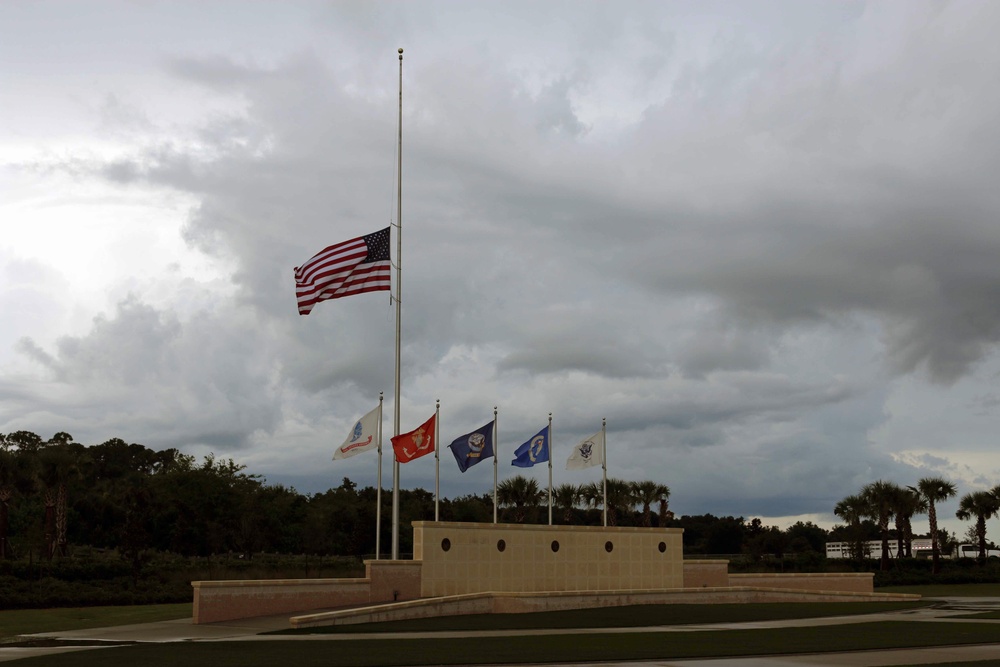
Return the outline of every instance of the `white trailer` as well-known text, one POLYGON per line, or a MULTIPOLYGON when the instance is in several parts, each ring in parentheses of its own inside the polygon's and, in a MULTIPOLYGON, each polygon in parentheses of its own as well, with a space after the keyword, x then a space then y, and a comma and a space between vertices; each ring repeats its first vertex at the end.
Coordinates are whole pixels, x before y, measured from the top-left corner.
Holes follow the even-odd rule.
MULTIPOLYGON (((826 555, 828 559, 850 559, 854 543, 850 542, 826 542, 826 555)), ((911 552, 914 557, 931 556, 931 539, 914 539, 911 544, 911 552)), ((868 558, 881 558, 882 548, 882 540, 870 540, 862 543, 863 557, 868 558)), ((898 542, 894 539, 890 539, 888 543, 889 557, 896 558, 898 554, 898 542)))
MULTIPOLYGON (((952 558, 972 558, 974 559, 979 557, 979 549, 978 545, 970 544, 961 544, 956 546, 955 550, 951 555, 952 558)), ((987 558, 1000 558, 1000 549, 996 549, 987 547, 986 552, 987 558)))

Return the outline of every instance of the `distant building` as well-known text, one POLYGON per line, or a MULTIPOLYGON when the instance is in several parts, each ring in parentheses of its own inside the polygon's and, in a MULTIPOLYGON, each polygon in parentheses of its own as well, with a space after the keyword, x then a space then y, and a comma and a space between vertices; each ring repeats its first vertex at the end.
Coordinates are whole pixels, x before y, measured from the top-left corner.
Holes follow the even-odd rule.
MULTIPOLYGON (((849 542, 826 542, 826 558, 831 559, 849 559, 852 555, 852 550, 855 543, 849 542)), ((913 557, 931 557, 932 553, 931 539, 926 539, 916 539, 912 541, 911 546, 913 557)), ((871 540, 862 543, 863 552, 863 558, 880 558, 882 550, 881 540, 871 540)), ((890 558, 897 558, 898 542, 894 539, 890 539, 888 545, 890 558)))
MULTIPOLYGON (((826 558, 831 559, 851 559, 851 552, 854 543, 848 542, 826 542, 826 558)), ((978 558, 978 546, 971 544, 961 544, 956 546, 954 551, 949 553, 942 552, 941 557, 946 558, 978 558)), ((929 538, 912 540, 912 555, 916 558, 932 558, 932 544, 929 538)), ((861 543, 864 551, 863 558, 881 558, 881 540, 872 540, 861 543)), ((898 545, 896 539, 890 539, 888 545, 890 558, 896 558, 898 545)), ((993 548, 987 548, 987 558, 1000 558, 1000 550, 993 548)))

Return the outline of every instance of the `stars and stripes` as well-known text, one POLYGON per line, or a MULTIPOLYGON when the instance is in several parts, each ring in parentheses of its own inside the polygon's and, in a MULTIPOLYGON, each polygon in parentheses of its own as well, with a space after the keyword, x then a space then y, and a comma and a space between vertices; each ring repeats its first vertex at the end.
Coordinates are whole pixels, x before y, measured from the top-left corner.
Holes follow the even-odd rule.
POLYGON ((327 247, 295 270, 296 290, 299 314, 307 316, 318 302, 367 292, 391 290, 390 227, 380 231, 327 247))

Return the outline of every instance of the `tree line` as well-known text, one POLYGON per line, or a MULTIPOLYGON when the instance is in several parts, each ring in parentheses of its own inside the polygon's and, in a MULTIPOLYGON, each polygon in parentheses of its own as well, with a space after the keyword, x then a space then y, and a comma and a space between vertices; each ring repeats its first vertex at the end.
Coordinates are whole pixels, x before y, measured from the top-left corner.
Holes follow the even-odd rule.
MULTIPOLYGON (((852 558, 863 558, 864 543, 871 535, 862 525, 865 520, 876 522, 881 543, 880 569, 885 570, 889 565, 890 522, 894 523, 898 554, 912 558, 912 517, 919 514, 927 514, 932 548, 933 572, 939 573, 942 550, 942 531, 938 528, 937 504, 958 495, 955 484, 941 477, 921 478, 916 486, 901 486, 888 480, 878 480, 865 485, 858 493, 847 496, 836 504, 833 512, 847 523, 847 540, 851 545, 852 558)), ((978 545, 978 560, 985 561, 987 552, 986 521, 1000 513, 1000 484, 987 491, 975 491, 967 493, 960 499, 956 517, 961 520, 974 520, 966 536, 978 545)))
MULTIPOLYGON (((175 449, 155 450, 116 438, 89 447, 76 442, 70 434, 60 431, 47 440, 26 430, 0 435, 0 561, 17 558, 47 561, 69 555, 71 545, 113 550, 139 567, 149 552, 161 552, 196 558, 235 553, 249 559, 256 553, 368 557, 374 555, 377 488, 359 486, 346 477, 339 486, 308 495, 249 473, 237 462, 208 455, 200 461, 175 449)), ((864 541, 881 538, 885 546, 892 535, 900 542, 899 556, 909 556, 913 534, 910 517, 927 512, 936 555, 951 538, 936 526, 936 504, 956 494, 954 484, 938 478, 923 479, 916 487, 902 487, 879 480, 839 502, 834 512, 846 522, 828 531, 810 522, 799 522, 785 529, 764 525, 759 518, 675 515, 670 509, 670 487, 651 480, 632 481, 607 479, 607 525, 684 528, 684 553, 740 555, 751 562, 796 555, 817 563, 825 556, 825 541, 843 541, 857 545, 852 554, 864 558, 864 541)), ((500 481, 497 491, 502 522, 543 524, 548 522, 548 490, 533 480, 519 475, 500 481)), ((602 525, 605 489, 599 481, 580 485, 562 484, 552 490, 552 519, 555 524, 602 525)), ((400 552, 412 553, 412 522, 435 518, 434 494, 420 488, 400 490, 400 552)), ((440 520, 489 523, 494 518, 491 492, 440 499, 440 520)), ((977 541, 985 548, 985 521, 1000 510, 1000 487, 991 492, 975 492, 962 499, 958 513, 961 518, 976 518, 977 541)), ((391 542, 391 494, 382 493, 381 545, 391 542)), ((887 567, 888 549, 882 549, 882 568, 887 567)))
MULTIPOLYGON (((368 557, 375 553, 376 488, 360 487, 349 479, 321 493, 303 494, 282 485, 270 484, 231 459, 207 457, 200 461, 173 448, 157 451, 116 438, 89 447, 76 442, 69 433, 59 432, 47 440, 29 431, 0 434, 0 559, 22 558, 50 560, 68 555, 70 544, 115 550, 138 566, 147 552, 165 552, 194 557, 236 553, 248 558, 257 553, 368 557)), ((685 529, 684 548, 690 554, 724 553, 761 555, 800 552, 823 553, 827 532, 815 525, 801 523, 784 531, 739 517, 677 516, 670 509, 670 487, 651 480, 607 479, 607 525, 615 526, 679 527, 685 529)), ((502 522, 543 524, 548 522, 548 489, 519 474, 498 483, 497 498, 502 522)), ((605 489, 601 480, 580 485, 562 484, 552 489, 552 519, 555 524, 602 525, 605 489)), ((434 494, 420 488, 400 490, 400 552, 412 553, 412 521, 434 519, 434 494)), ((440 520, 489 523, 494 518, 491 492, 439 499, 440 520)), ((381 545, 391 542, 391 494, 382 493, 381 545)))
MULTIPOLYGON (((201 461, 176 449, 155 450, 116 438, 89 447, 76 442, 70 434, 60 431, 47 440, 29 431, 0 434, 0 560, 21 557, 49 560, 68 555, 70 544, 113 549, 138 562, 147 549, 195 557, 234 552, 251 556, 254 552, 363 556, 375 553, 376 488, 360 488, 347 477, 337 488, 306 496, 284 485, 269 484, 232 460, 207 456, 201 461)), ((607 480, 607 520, 610 525, 663 525, 673 516, 668 507, 670 491, 664 484, 607 480)), ((503 520, 514 522, 547 522, 548 492, 534 480, 518 476, 503 480, 496 489, 503 520)), ((554 522, 600 525, 604 493, 601 482, 577 486, 563 485, 553 489, 554 522)), ((434 497, 423 489, 400 490, 400 546, 404 554, 412 550, 412 521, 434 519, 434 497)), ((493 517, 493 495, 484 493, 439 500, 441 520, 491 522, 493 517)), ((391 495, 382 493, 383 517, 390 516, 391 495)), ((391 525, 383 520, 382 544, 389 544, 391 525)))

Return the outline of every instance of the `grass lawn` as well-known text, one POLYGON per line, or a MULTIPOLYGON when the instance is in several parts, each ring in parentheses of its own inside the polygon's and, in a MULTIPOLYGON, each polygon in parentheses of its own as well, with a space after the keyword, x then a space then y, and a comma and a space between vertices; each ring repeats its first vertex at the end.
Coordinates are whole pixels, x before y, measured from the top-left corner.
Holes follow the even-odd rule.
POLYGON ((921 623, 918 631, 908 622, 862 622, 852 625, 748 630, 604 634, 596 632, 570 635, 388 640, 383 638, 297 642, 293 641, 214 642, 129 645, 25 659, 18 663, 26 667, 116 667, 120 666, 171 667, 180 664, 220 667, 263 667, 278 664, 293 664, 297 667, 363 667, 411 665, 472 665, 477 664, 656 660, 691 658, 768 655, 986 643, 997 641, 997 627, 979 623, 921 623))
MULTIPOLYGON (((819 603, 719 605, 656 605, 520 615, 468 616, 316 629, 310 632, 369 632, 454 630, 458 629, 589 628, 634 627, 769 620, 858 614, 857 622, 845 625, 772 629, 606 633, 596 630, 584 634, 461 638, 389 639, 373 634, 370 639, 343 639, 337 635, 303 642, 280 639, 249 642, 187 642, 134 645, 76 651, 20 660, 24 667, 101 667, 199 665, 252 667, 279 664, 294 664, 298 667, 336 665, 345 667, 611 661, 654 660, 765 655, 988 643, 996 643, 1000 634, 996 625, 977 623, 925 623, 866 621, 864 614, 918 607, 927 601, 896 603, 819 603)), ((20 634, 147 622, 191 617, 191 604, 122 607, 0 611, 0 638, 20 634)), ((932 596, 1000 596, 1000 586, 990 585, 908 587, 890 590, 932 596)), ((997 661, 980 661, 962 667, 1000 667, 997 661)))
POLYGON ((0 611, 0 642, 8 641, 15 636, 22 634, 38 633, 135 624, 192 617, 192 603, 175 604, 119 606, 17 610, 0 611))
POLYGON ((987 612, 980 612, 954 616, 951 618, 968 619, 977 619, 996 620, 1000 620, 1000 611, 989 611, 987 612))
POLYGON ((1000 597, 1000 583, 986 583, 982 584, 929 585, 882 587, 877 588, 875 592, 898 593, 912 593, 919 594, 925 597, 1000 597))

